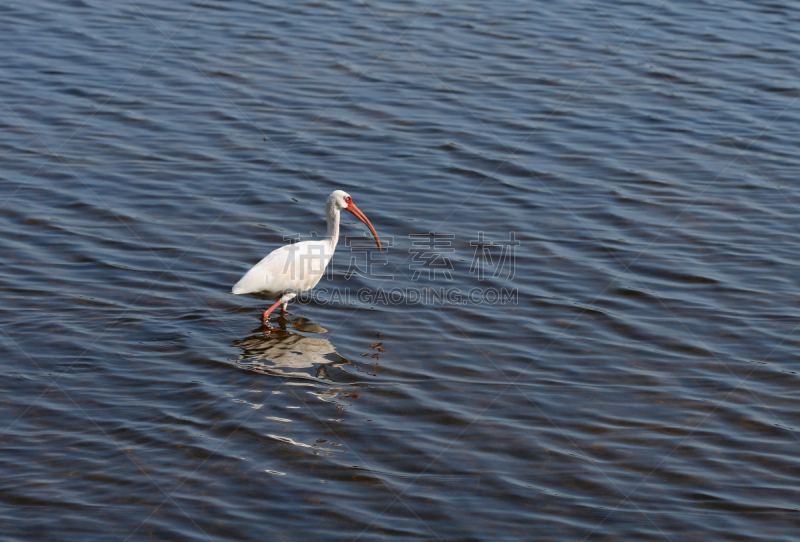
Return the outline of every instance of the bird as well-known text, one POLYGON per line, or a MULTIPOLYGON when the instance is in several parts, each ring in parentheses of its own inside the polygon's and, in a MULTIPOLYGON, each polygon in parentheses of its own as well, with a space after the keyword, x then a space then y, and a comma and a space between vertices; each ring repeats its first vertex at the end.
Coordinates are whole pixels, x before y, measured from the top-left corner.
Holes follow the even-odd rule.
POLYGON ((315 287, 321 278, 334 253, 339 238, 340 216, 342 211, 350 211, 371 230, 380 251, 381 245, 377 232, 362 211, 357 207, 348 193, 341 190, 334 190, 326 201, 327 233, 325 238, 295 243, 283 246, 270 253, 248 271, 232 288, 232 294, 237 295, 257 293, 278 301, 265 311, 262 316, 263 325, 269 326, 269 318, 272 312, 282 305, 282 312, 286 314, 288 303, 298 295, 315 287))

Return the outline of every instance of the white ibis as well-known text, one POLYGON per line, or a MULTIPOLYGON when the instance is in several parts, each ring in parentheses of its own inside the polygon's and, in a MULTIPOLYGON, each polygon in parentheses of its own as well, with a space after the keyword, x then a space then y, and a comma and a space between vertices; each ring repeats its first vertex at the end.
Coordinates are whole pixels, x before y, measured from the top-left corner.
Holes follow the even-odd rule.
POLYGON ((279 305, 283 305, 282 310, 285 314, 288 302, 299 294, 312 289, 319 281, 332 257, 338 242, 341 210, 348 210, 366 224, 375 238, 379 251, 381 246, 377 233, 368 219, 352 201, 350 195, 343 191, 335 190, 328 198, 326 206, 327 224, 327 235, 325 239, 300 242, 278 248, 265 257, 245 274, 232 288, 232 293, 236 295, 252 293, 264 294, 269 298, 278 298, 277 302, 264 312, 262 317, 264 325, 268 325, 269 316, 279 305))

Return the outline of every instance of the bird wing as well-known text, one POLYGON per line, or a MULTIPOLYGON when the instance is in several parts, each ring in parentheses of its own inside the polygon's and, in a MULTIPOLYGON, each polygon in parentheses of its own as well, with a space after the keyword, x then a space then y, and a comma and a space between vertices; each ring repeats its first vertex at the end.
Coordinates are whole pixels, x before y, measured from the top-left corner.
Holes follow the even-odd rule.
POLYGON ((288 292, 301 293, 315 286, 323 274, 331 255, 327 253, 327 248, 325 242, 315 241, 307 241, 281 247, 270 253, 246 273, 234 286, 232 290, 232 294, 265 293, 274 293, 276 297, 288 292))

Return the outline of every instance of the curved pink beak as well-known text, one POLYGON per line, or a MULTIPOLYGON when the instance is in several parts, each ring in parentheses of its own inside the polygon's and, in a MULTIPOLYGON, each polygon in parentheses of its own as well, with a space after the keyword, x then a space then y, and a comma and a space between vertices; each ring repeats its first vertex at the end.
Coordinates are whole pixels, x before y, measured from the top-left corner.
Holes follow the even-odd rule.
POLYGON ((381 249, 381 244, 377 234, 374 228, 368 219, 360 209, 351 201, 348 205, 347 210, 351 212, 363 222, 367 225, 371 232, 374 236, 379 250, 381 249))

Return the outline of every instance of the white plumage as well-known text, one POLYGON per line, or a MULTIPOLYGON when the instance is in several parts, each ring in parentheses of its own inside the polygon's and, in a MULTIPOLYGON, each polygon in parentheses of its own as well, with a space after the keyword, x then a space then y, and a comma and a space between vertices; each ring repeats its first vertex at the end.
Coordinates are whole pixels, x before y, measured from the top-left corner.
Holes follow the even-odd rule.
POLYGON ((263 321, 266 326, 270 314, 281 304, 286 312, 288 302, 301 293, 312 289, 320 280, 333 255, 338 242, 341 211, 346 210, 351 212, 366 224, 374 236, 379 250, 381 246, 377 233, 368 219, 352 201, 351 197, 344 191, 336 190, 328 197, 326 211, 328 231, 325 239, 300 242, 281 247, 270 253, 246 273, 232 288, 232 293, 236 295, 258 293, 279 300, 263 313, 263 321))

